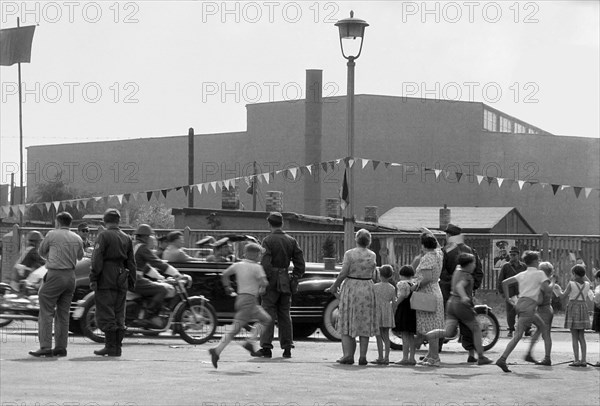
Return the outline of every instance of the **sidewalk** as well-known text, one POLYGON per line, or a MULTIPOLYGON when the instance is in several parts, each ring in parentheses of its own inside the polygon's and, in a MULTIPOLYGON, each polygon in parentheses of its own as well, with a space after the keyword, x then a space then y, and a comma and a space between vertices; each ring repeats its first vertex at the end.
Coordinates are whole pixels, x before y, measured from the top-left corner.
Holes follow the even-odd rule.
MULTIPOLYGON (((522 342, 508 360, 513 373, 503 373, 494 364, 480 367, 466 363, 466 354, 456 341, 448 343, 441 354, 442 366, 438 368, 420 367, 339 365, 334 361, 342 355, 340 343, 325 340, 320 334, 296 343, 291 359, 281 358, 281 349, 275 348, 273 360, 254 358, 234 342, 221 355, 218 369, 213 369, 207 351, 215 342, 193 347, 175 337, 136 337, 125 339, 122 358, 95 357, 92 351, 102 346, 80 337, 71 337, 66 358, 36 359, 26 353, 38 346, 35 330, 28 330, 18 333, 3 329, 0 350, 1 405, 32 406, 36 404, 83 405, 201 405, 205 406, 356 405, 455 406, 512 405, 600 405, 600 368, 573 368, 565 365, 572 359, 570 335, 563 333, 554 334, 553 367, 541 367, 522 361, 527 340, 522 342)), ((600 356, 598 334, 586 334, 590 362, 595 362, 600 356)), ((497 345, 486 354, 496 360, 509 341, 502 337, 497 345)), ((375 342, 372 338, 367 359, 374 360, 377 354, 375 342)), ((391 360, 399 360, 402 352, 393 351, 391 360)), ((543 351, 541 345, 537 344, 536 353, 543 351)))

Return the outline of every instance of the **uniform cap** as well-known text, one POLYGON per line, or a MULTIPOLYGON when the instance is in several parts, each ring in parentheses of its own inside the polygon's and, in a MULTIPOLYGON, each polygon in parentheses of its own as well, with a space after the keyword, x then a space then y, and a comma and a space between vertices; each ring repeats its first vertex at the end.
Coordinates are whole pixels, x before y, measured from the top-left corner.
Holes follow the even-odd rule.
POLYGON ((145 236, 153 235, 155 233, 154 232, 151 227, 147 224, 140 224, 137 228, 134 234, 136 235, 145 236))
POLYGON ((168 242, 172 242, 176 240, 180 237, 183 237, 183 233, 180 231, 171 231, 167 236, 167 240, 168 242))
POLYGON ((448 224, 445 230, 445 232, 451 236, 453 236, 458 235, 462 233, 462 229, 461 228, 457 226, 452 224, 448 224))
POLYGON ((267 218, 268 222, 274 225, 281 225, 283 222, 283 217, 281 213, 277 212, 271 212, 267 218))
POLYGON ((229 243, 229 239, 228 237, 224 237, 210 244, 213 248, 219 248, 228 244, 229 243))
POLYGON ((27 240, 30 241, 41 241, 43 238, 42 234, 38 231, 32 231, 27 234, 27 240))
POLYGON ((509 253, 515 253, 519 254, 520 253, 519 249, 515 246, 512 246, 509 251, 509 253))
POLYGON ((214 243, 216 241, 214 237, 210 236, 207 236, 197 241, 195 244, 196 245, 200 247, 206 245, 214 243))

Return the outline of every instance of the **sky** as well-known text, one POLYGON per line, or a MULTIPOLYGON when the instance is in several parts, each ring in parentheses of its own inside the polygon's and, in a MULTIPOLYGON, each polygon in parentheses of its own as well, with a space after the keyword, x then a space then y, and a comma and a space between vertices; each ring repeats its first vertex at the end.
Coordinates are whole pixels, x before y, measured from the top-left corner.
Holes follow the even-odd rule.
MULTIPOLYGON (((285 1, 225 2, 221 1, 37 2, 7 1, 1 2, 0 28, 15 27, 18 16, 22 25, 37 25, 33 41, 31 63, 22 63, 24 146, 183 135, 193 126, 197 134, 242 131, 246 130, 246 104, 285 100, 292 102, 305 98, 305 69, 323 69, 324 96, 346 95, 346 63, 341 54, 336 20, 349 17, 350 10, 370 24, 366 29, 362 53, 356 64, 355 93, 482 102, 556 135, 599 137, 600 86, 599 1, 509 1, 485 2, 359 1, 347 2, 285 1)), ((8 183, 19 158, 17 65, 0 67, 1 100, 0 113, 0 183, 8 183)))

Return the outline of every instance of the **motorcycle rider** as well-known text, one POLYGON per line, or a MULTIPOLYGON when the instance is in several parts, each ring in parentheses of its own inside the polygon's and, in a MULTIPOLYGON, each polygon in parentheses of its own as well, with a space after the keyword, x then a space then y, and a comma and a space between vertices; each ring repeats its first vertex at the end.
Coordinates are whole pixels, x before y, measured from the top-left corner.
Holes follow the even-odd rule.
POLYGON ((39 255, 38 250, 43 237, 39 231, 32 231, 27 234, 26 240, 28 244, 21 254, 19 259, 14 267, 14 270, 11 285, 15 290, 19 291, 21 287, 21 280, 25 279, 35 270, 45 264, 44 259, 39 255))
POLYGON ((151 321, 159 312, 164 299, 168 292, 167 286, 161 283, 150 280, 149 277, 155 279, 163 279, 162 275, 173 276, 178 278, 182 276, 176 269, 159 259, 156 255, 149 247, 149 241, 154 232, 150 226, 146 224, 140 224, 135 231, 134 251, 136 266, 137 280, 134 292, 139 294, 146 298, 150 298, 142 325, 151 327, 160 328, 158 324, 151 321))

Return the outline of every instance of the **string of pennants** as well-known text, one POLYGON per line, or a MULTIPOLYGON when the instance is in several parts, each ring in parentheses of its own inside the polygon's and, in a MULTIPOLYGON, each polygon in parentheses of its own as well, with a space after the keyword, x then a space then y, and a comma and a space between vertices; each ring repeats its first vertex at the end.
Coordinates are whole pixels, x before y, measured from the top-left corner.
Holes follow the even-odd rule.
POLYGON ((393 168, 410 169, 416 172, 410 172, 418 175, 418 171, 434 174, 437 181, 442 175, 447 178, 456 177, 451 180, 459 183, 461 179, 475 177, 480 186, 484 181, 490 185, 495 183, 500 187, 504 185, 511 187, 515 182, 521 191, 525 185, 538 185, 543 188, 550 187, 554 195, 561 191, 572 189, 576 199, 583 195, 587 199, 593 190, 600 192, 599 188, 549 183, 535 180, 522 180, 472 174, 425 167, 421 168, 411 165, 354 157, 347 157, 319 163, 294 167, 246 176, 163 189, 103 196, 47 202, 39 202, 14 205, 0 206, 0 214, 11 215, 25 214, 26 210, 32 207, 49 212, 52 206, 58 212, 60 208, 72 207, 77 209, 82 208, 88 208, 96 202, 114 203, 115 199, 121 206, 124 202, 139 201, 145 199, 149 202, 154 196, 158 200, 161 195, 166 198, 169 193, 182 190, 187 197, 190 190, 196 190, 199 194, 220 191, 224 188, 229 189, 244 181, 249 186, 256 182, 268 184, 274 181, 277 176, 281 176, 286 180, 296 180, 299 174, 306 175, 312 175, 314 169, 321 169, 325 172, 333 170, 338 166, 343 164, 345 168, 351 168, 357 163, 364 171, 370 166, 374 172, 381 165, 387 169, 393 168))

